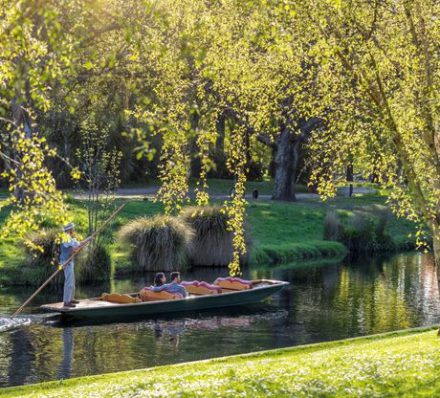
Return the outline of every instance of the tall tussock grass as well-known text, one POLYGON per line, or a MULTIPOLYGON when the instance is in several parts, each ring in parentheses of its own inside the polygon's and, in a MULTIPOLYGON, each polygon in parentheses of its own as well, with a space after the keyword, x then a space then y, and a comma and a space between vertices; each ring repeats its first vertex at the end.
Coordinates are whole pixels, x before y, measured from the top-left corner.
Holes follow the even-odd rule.
POLYGON ((324 221, 324 239, 338 241, 344 244, 348 250, 355 253, 368 252, 373 252, 387 250, 391 250, 395 248, 391 237, 387 234, 386 229, 389 217, 389 211, 385 209, 374 208, 374 213, 362 212, 358 212, 343 223, 337 212, 333 210, 328 212, 324 221))
POLYGON ((328 211, 324 220, 324 238, 325 240, 329 240, 338 241, 340 237, 341 227, 341 222, 339 217, 336 211, 332 210, 328 211))
POLYGON ((121 228, 118 234, 119 240, 130 245, 132 260, 140 270, 151 271, 162 271, 183 270, 187 266, 190 245, 194 234, 192 228, 187 225, 179 219, 168 216, 159 215, 152 218, 143 217, 132 221, 121 228))
POLYGON ((104 281, 109 280, 111 273, 111 257, 106 245, 99 238, 97 241, 93 242, 87 247, 85 248, 75 264, 75 270, 78 277, 78 281, 82 283, 92 283, 98 281, 104 281))
MULTIPOLYGON (((27 239, 32 245, 25 245, 26 259, 26 264, 21 270, 23 274, 26 274, 30 269, 34 270, 37 268, 39 272, 32 272, 33 277, 39 280, 32 280, 33 284, 38 284, 44 281, 55 271, 59 261, 59 246, 58 241, 60 230, 55 228, 46 228, 28 234, 27 239)), ((53 284, 63 284, 63 279, 61 273, 50 283, 53 284)), ((26 281, 26 275, 22 278, 26 281)))
MULTIPOLYGON (((192 227, 195 233, 190 250, 190 261, 192 265, 217 266, 226 266, 232 261, 233 255, 233 247, 232 243, 233 233, 228 230, 228 214, 220 206, 208 206, 204 207, 191 207, 185 208, 179 217, 182 221, 192 227)), ((243 263, 247 261, 248 255, 242 259, 243 263)), ((250 246, 248 238, 247 242, 248 252, 250 246)))
MULTIPOLYGON (((29 234, 28 239, 32 245, 26 246, 27 264, 22 269, 23 279, 27 281, 26 272, 39 280, 32 281, 32 284, 39 284, 46 280, 56 270, 59 263, 60 247, 61 239, 59 229, 54 228, 52 229, 43 229, 29 234), (36 268, 39 272, 34 272, 36 268)), ((75 261, 75 272, 78 282, 83 284, 97 281, 108 280, 111 272, 111 259, 107 247, 99 240, 93 243, 76 256, 75 261)), ((64 281, 63 272, 60 272, 51 284, 63 285, 64 281)))

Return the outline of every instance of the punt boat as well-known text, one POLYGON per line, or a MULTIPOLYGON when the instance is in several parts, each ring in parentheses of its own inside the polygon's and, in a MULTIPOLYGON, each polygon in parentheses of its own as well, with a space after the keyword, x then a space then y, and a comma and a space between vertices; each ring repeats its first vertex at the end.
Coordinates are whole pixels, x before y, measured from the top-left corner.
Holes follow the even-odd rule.
MULTIPOLYGON (((197 295, 191 294, 187 297, 170 300, 163 300, 140 302, 124 304, 106 301, 99 297, 80 300, 73 309, 64 307, 62 302, 42 305, 41 308, 45 311, 57 313, 61 315, 62 319, 71 320, 78 320, 117 319, 125 317, 142 316, 157 316, 162 314, 204 310, 246 305, 258 302, 278 292, 290 283, 282 281, 262 279, 252 281, 252 288, 245 290, 226 290, 218 294, 213 294, 197 295)), ((129 296, 136 297, 138 293, 133 293, 129 296)))

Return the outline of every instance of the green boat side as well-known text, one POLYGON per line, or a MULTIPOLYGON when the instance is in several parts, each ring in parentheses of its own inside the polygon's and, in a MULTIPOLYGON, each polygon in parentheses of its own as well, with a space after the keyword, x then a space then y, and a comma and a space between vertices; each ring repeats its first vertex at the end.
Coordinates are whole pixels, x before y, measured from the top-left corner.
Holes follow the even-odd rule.
POLYGON ((80 319, 98 319, 102 318, 111 319, 135 316, 153 316, 170 313, 177 313, 245 305, 259 302, 281 290, 290 283, 286 282, 273 280, 259 280, 252 289, 226 292, 220 294, 202 295, 192 295, 183 299, 153 301, 125 304, 118 304, 106 302, 96 298, 81 300, 77 307, 73 308, 64 308, 62 303, 57 303, 42 305, 41 308, 45 311, 58 313, 65 319, 79 320, 80 319))

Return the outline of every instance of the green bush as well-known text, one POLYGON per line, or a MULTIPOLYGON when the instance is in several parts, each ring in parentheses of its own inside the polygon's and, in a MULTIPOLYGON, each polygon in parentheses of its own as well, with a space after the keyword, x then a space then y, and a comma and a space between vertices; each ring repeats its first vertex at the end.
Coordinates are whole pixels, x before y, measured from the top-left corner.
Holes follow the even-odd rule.
POLYGON ((83 249, 82 255, 78 259, 77 264, 75 264, 75 272, 76 272, 78 281, 82 283, 86 283, 109 280, 111 275, 111 257, 106 245, 101 240, 90 244, 87 248, 83 249))
POLYGON ((349 218, 346 222, 342 222, 338 214, 333 210, 328 212, 324 221, 324 239, 337 241, 343 243, 349 251, 354 253, 369 252, 375 252, 387 250, 392 250, 396 248, 391 238, 386 232, 389 216, 388 210, 379 209, 375 209, 375 215, 367 212, 358 212, 349 218))
POLYGON ((341 223, 338 215, 335 210, 330 210, 332 211, 327 212, 326 216, 324 220, 324 238, 325 240, 329 240, 338 241, 340 237, 339 235, 341 231, 341 223))
POLYGON ((192 229, 180 219, 168 216, 159 215, 152 218, 143 217, 132 221, 121 228, 118 235, 120 241, 130 245, 131 257, 135 266, 135 270, 154 271, 164 271, 181 270, 185 268, 188 263, 189 248, 194 234, 192 229))
MULTIPOLYGON (((192 265, 201 266, 226 266, 232 261, 233 255, 233 245, 232 243, 233 233, 228 230, 228 215, 220 206, 208 206, 204 207, 189 207, 184 209, 180 216, 181 220, 192 227, 195 233, 190 250, 190 261, 192 265)), ((245 232, 247 244, 247 251, 250 252, 250 244, 247 233, 245 232)), ((248 254, 240 260, 242 263, 246 263, 249 257, 248 254)))
MULTIPOLYGON (((48 229, 44 229, 28 234, 27 238, 33 245, 25 245, 26 259, 25 265, 20 270, 21 274, 21 279, 25 282, 31 284, 40 284, 46 280, 55 270, 59 262, 59 246, 57 242, 60 233, 59 229, 52 228, 48 229)), ((64 283, 63 282, 62 272, 50 283, 57 285, 64 283)))

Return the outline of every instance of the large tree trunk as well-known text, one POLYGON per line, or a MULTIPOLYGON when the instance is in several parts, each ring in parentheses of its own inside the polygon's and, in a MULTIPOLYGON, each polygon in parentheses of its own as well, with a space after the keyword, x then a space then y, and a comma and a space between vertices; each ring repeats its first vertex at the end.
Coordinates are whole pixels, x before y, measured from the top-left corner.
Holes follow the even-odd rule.
POLYGON ((322 127, 323 123, 321 119, 313 117, 309 119, 302 118, 297 120, 296 123, 284 124, 279 135, 274 143, 269 136, 262 134, 257 135, 257 139, 262 143, 272 148, 274 155, 273 165, 270 166, 274 168, 274 175, 275 183, 272 198, 273 200, 296 201, 295 190, 295 185, 297 174, 301 148, 303 143, 307 141, 310 134, 313 130, 322 127))
POLYGON ((299 156, 300 142, 289 129, 284 129, 279 136, 276 143, 275 166, 275 183, 272 198, 273 200, 294 201, 296 200, 295 191, 295 183, 299 156))

